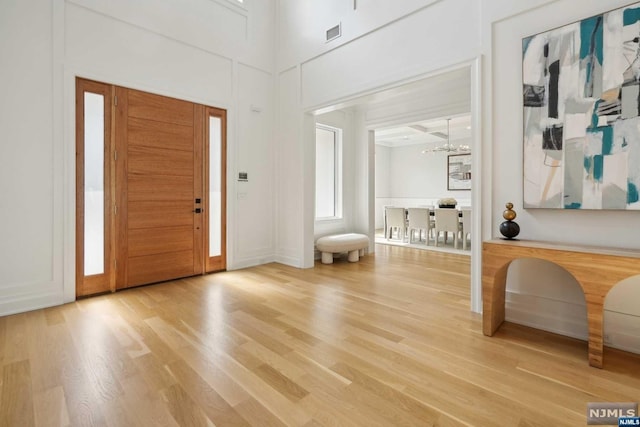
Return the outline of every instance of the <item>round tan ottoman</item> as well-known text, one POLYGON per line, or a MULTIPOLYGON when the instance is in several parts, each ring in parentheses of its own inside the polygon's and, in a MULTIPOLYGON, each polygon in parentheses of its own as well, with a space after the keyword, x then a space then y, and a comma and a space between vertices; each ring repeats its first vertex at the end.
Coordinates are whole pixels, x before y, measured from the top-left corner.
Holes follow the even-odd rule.
POLYGON ((331 235, 322 237, 317 240, 316 245, 317 249, 322 253, 322 264, 333 264, 333 254, 336 253, 348 252, 348 262, 357 262, 360 256, 364 255, 369 245, 369 239, 366 235, 354 233, 346 233, 348 234, 331 235))

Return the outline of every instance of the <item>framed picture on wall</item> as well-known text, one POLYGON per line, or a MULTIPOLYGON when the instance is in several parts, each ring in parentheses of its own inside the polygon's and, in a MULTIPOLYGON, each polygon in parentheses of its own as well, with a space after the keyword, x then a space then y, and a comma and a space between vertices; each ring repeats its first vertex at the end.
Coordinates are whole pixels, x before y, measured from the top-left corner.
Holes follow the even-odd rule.
POLYGON ((447 174, 447 190, 471 190, 471 153, 465 154, 448 155, 447 174))
POLYGON ((614 209, 625 210, 640 209, 640 66, 640 3, 636 3, 522 39, 523 113, 523 208, 582 209, 614 209))

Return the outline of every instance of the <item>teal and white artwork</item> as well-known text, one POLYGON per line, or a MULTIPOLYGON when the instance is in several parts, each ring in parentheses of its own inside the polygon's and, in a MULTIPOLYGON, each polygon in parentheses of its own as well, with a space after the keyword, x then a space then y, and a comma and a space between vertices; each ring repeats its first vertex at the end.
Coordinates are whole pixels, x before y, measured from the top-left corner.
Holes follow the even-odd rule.
POLYGON ((524 208, 593 209, 640 210, 640 2, 523 39, 523 125, 524 147, 523 156, 524 208))

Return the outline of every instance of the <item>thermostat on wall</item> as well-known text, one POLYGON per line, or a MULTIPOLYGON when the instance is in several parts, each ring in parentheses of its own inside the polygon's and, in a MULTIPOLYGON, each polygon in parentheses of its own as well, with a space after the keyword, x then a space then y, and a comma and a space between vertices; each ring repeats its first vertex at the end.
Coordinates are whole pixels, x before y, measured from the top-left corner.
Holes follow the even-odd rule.
POLYGON ((248 180, 248 173, 246 172, 239 172, 238 177, 238 181, 247 182, 248 180))

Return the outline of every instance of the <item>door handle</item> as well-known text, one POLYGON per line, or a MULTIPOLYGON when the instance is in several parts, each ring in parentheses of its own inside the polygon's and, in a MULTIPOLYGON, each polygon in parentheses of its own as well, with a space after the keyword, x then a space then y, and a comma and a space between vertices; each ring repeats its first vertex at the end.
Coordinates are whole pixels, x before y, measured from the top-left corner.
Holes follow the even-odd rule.
POLYGON ((198 214, 202 212, 202 209, 200 208, 196 208, 191 212, 193 212, 198 214))

